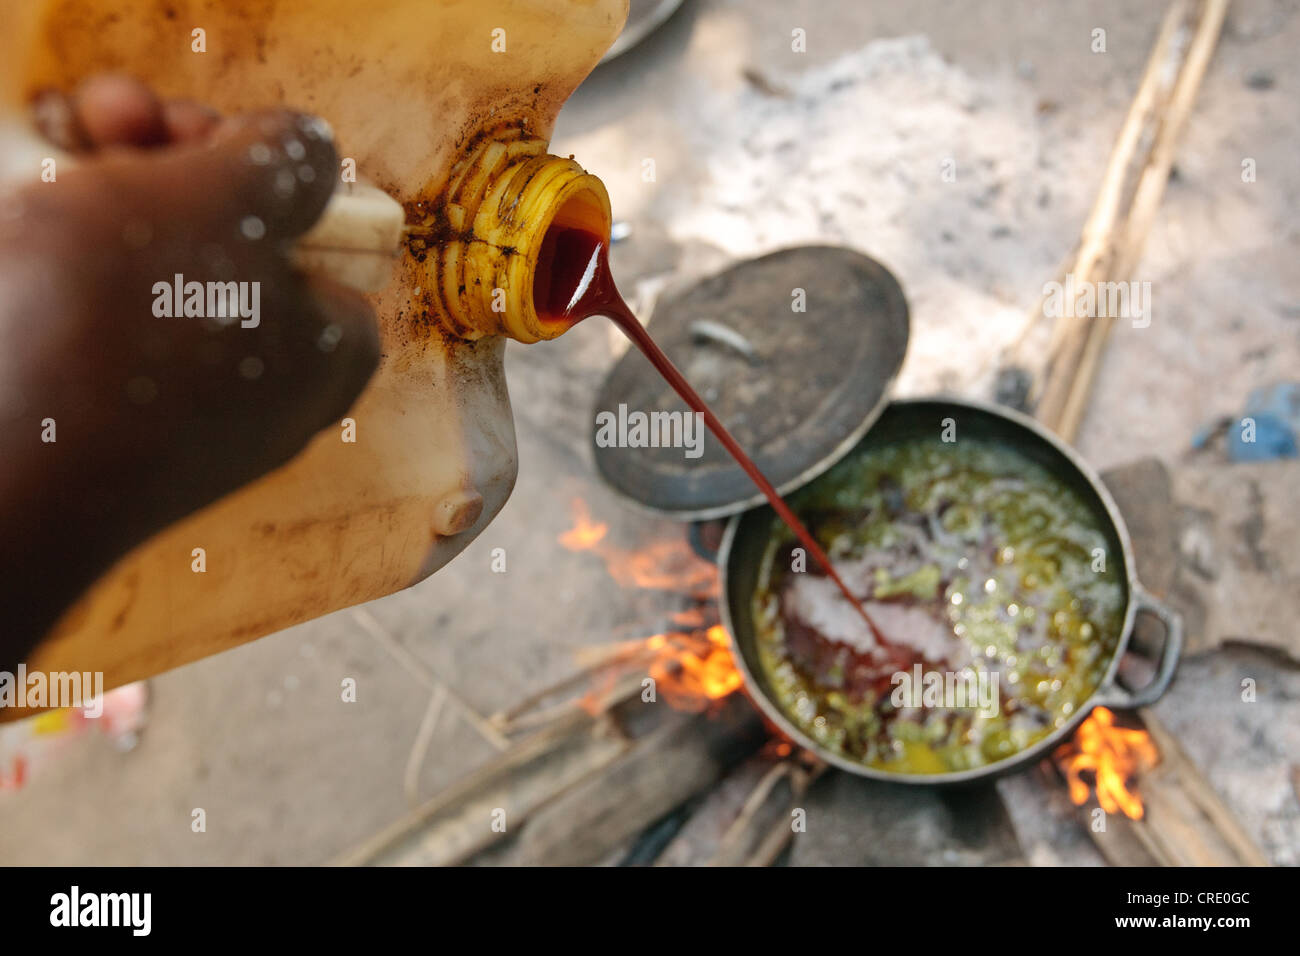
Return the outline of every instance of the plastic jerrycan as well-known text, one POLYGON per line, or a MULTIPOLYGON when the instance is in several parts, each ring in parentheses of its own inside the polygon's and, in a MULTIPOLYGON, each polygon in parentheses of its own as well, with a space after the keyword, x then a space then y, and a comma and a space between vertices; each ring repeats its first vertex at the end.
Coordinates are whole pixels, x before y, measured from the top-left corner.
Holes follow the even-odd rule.
POLYGON ((501 509, 513 487, 517 466, 514 428, 503 371, 505 338, 531 343, 563 332, 537 317, 531 288, 541 241, 552 226, 609 230, 609 200, 601 181, 545 149, 559 108, 617 37, 626 16, 627 0, 303 0, 292 3, 131 0, 0 0, 8 35, 0 41, 0 104, 11 122, 34 91, 47 86, 69 89, 89 74, 112 69, 140 77, 166 97, 191 97, 229 113, 282 104, 311 111, 331 123, 341 157, 355 161, 356 173, 402 203, 407 228, 385 289, 371 296, 381 323, 382 365, 340 427, 325 429, 290 463, 170 527, 122 558, 57 624, 27 660, 28 671, 103 671, 105 688, 142 678, 346 606, 376 598, 419 582, 457 555, 501 509))

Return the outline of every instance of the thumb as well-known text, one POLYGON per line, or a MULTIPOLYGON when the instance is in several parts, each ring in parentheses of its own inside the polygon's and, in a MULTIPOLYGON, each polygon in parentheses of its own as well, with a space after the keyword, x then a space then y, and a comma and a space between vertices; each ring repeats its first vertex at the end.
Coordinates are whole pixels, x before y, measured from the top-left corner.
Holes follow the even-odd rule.
POLYGON ((327 203, 337 180, 336 152, 329 126, 318 118, 288 111, 271 111, 224 119, 207 141, 146 153, 133 153, 128 161, 116 156, 107 172, 130 178, 135 186, 145 180, 174 240, 183 243, 245 243, 280 248, 315 224, 327 203))
POLYGON ((281 326, 278 346, 267 353, 268 376, 287 389, 286 403, 293 407, 303 439, 341 418, 353 404, 377 367, 382 353, 379 331, 371 306, 362 295, 323 276, 294 275, 284 282, 298 288, 292 299, 299 304, 297 321, 281 326))

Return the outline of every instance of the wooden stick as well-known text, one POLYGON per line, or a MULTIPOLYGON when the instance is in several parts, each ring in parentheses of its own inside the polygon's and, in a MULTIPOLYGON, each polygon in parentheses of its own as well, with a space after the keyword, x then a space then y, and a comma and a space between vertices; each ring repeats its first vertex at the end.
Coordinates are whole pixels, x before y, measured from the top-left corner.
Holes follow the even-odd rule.
POLYGON ((803 762, 803 755, 797 753, 776 763, 753 789, 707 865, 762 867, 773 865, 792 839, 791 812, 812 783, 826 770, 828 765, 818 760, 808 767, 803 762), (773 793, 788 778, 786 785, 774 798, 773 793))
POLYGON ((431 691, 439 687, 443 688, 448 700, 455 706, 468 723, 496 749, 504 751, 510 747, 510 741, 495 727, 449 686, 438 677, 395 638, 364 608, 355 608, 352 612, 353 618, 375 639, 412 675, 431 691))
MULTIPOLYGON (((1136 188, 1108 278, 1122 280, 1130 278, 1140 262, 1142 250, 1167 184, 1177 143, 1185 126, 1221 30, 1228 0, 1205 0, 1192 39, 1165 109, 1161 112, 1160 123, 1136 188)), ((1058 432, 1072 439, 1080 425, 1105 343, 1115 320, 1114 316, 1108 315, 1093 322, 1079 364, 1079 371, 1072 379, 1057 428, 1058 432)))
POLYGON ((1144 818, 1135 821, 1116 813, 1108 816, 1105 830, 1095 830, 1092 825, 1097 803, 1090 801, 1082 809, 1080 818, 1108 863, 1119 866, 1269 866, 1269 861, 1244 830, 1176 740, 1150 710, 1140 710, 1140 719, 1160 751, 1160 764, 1133 782, 1144 804, 1144 818))
POLYGON ((634 696, 642 689, 643 673, 634 671, 619 676, 608 689, 600 693, 596 700, 591 700, 590 695, 564 701, 553 706, 524 713, 499 726, 503 733, 512 734, 545 726, 577 712, 604 713, 620 705, 634 696))
POLYGON ((745 863, 746 866, 764 867, 773 865, 782 854, 793 838, 794 832, 791 822, 791 812, 808 789, 828 768, 827 764, 818 761, 811 769, 799 768, 792 777, 790 798, 786 805, 784 813, 780 815, 771 829, 745 863))
POLYGON ((628 743, 607 716, 597 720, 579 711, 532 736, 512 744, 508 750, 364 842, 333 860, 334 865, 456 865, 514 833, 541 807, 614 760, 627 749, 628 743), (506 830, 493 829, 499 810, 506 830))
POLYGON ((750 793, 737 816, 722 838, 717 852, 707 865, 714 866, 736 865, 739 860, 738 848, 742 853, 748 850, 746 838, 750 835, 755 819, 767 803, 773 790, 780 781, 793 775, 797 768, 792 760, 784 759, 773 764, 750 793))
MULTIPOLYGON (((1193 7, 1188 0, 1174 0, 1166 14, 1140 86, 1113 151, 1103 183, 1080 242, 1073 269, 1076 283, 1127 280, 1137 267, 1172 167, 1174 153, 1221 31, 1228 0, 1202 0, 1193 7)), ((1088 828, 1103 855, 1116 865, 1267 865, 1267 861, 1180 746, 1148 708, 1137 714, 1161 752, 1161 763, 1139 782, 1147 813, 1141 822, 1113 815, 1105 832, 1088 828)), ((1092 319, 1060 317, 1056 324, 1035 415, 1069 442, 1077 434, 1114 320, 1110 315, 1092 319)))
MULTIPOLYGON (((622 642, 596 648, 592 653, 578 655, 580 668, 560 680, 530 695, 505 710, 493 714, 487 721, 504 733, 512 733, 520 729, 544 723, 550 718, 531 713, 545 701, 578 687, 587 687, 596 674, 608 669, 637 669, 648 665, 652 656, 644 640, 622 642)), ((542 712, 557 716, 568 711, 576 704, 571 699, 542 712)), ((611 705, 619 702, 611 697, 611 705)))
MULTIPOLYGON (((1112 151, 1099 190, 1070 264, 1058 278, 1073 275, 1077 282, 1092 281, 1114 244, 1117 225, 1122 219, 1121 208, 1132 198, 1125 185, 1134 180, 1133 168, 1144 161, 1138 153, 1144 130, 1155 122, 1157 94, 1176 32, 1187 14, 1188 0, 1176 0, 1166 12, 1138 89, 1112 151)), ((1080 336, 1087 333, 1086 317, 1064 315, 1057 317, 1047 349, 1048 364, 1037 406, 1038 416, 1050 424, 1058 419, 1071 378, 1069 367, 1062 364, 1069 355, 1078 349, 1080 336)), ((1039 301, 1040 314, 1045 302, 1039 301)))
POLYGON ((447 698, 446 686, 439 686, 432 693, 408 757, 404 773, 404 791, 409 806, 414 807, 418 802, 418 792, 419 774, 447 698))
MULTIPOLYGON (((1194 6, 1189 0, 1174 0, 1164 18, 1141 83, 1114 148, 1100 190, 1084 230, 1071 272, 1077 285, 1128 280, 1137 264, 1169 176, 1175 149, 1221 31, 1228 0, 1203 0, 1194 6)), ((1077 431, 1114 316, 1096 318, 1061 316, 1056 322, 1036 408, 1037 417, 1070 441, 1077 431)))
POLYGON ((584 865, 594 863, 696 794, 712 786, 733 765, 759 748, 767 733, 754 707, 742 694, 732 694, 715 714, 666 714, 663 725, 635 743, 625 756, 555 800, 526 824, 511 862, 526 865, 584 865))
POLYGON ((1143 709, 1139 715, 1161 754, 1160 764, 1148 775, 1143 793, 1148 805, 1143 824, 1135 827, 1138 837, 1150 853, 1164 865, 1269 866, 1269 861, 1243 829, 1175 738, 1149 709, 1143 709))

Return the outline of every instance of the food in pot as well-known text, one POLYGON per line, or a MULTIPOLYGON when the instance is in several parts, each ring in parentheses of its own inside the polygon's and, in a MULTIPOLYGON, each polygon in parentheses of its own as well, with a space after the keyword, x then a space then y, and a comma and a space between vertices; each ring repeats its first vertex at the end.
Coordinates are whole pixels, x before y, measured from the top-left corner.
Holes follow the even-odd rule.
POLYGON ((1010 757, 1065 724, 1093 693, 1106 672, 1121 635, 1126 599, 1122 562, 1112 553, 1093 509, 1066 484, 1014 449, 976 439, 944 442, 936 438, 864 445, 790 500, 880 630, 880 641, 822 571, 802 555, 794 538, 775 517, 753 599, 759 666, 777 704, 804 733, 834 753, 882 770, 916 774, 945 773, 981 767, 1010 757))

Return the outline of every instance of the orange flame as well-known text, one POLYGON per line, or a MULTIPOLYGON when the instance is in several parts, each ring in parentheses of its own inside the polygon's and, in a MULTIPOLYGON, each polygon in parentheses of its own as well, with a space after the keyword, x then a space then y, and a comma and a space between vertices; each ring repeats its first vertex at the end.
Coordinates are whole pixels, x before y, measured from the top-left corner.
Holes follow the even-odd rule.
POLYGON ((718 620, 716 601, 717 567, 697 556, 683 538, 657 540, 641 550, 624 550, 607 542, 608 525, 594 520, 583 500, 573 500, 574 526, 559 536, 560 544, 572 551, 592 551, 604 559, 608 573, 623 587, 675 592, 695 603, 668 616, 673 629, 621 645, 610 659, 607 687, 591 690, 580 703, 595 713, 619 675, 645 666, 655 683, 655 692, 675 708, 699 713, 741 687, 743 680, 733 658, 728 635, 718 620))
POLYGON ((1083 805, 1088 799, 1091 790, 1081 776, 1086 770, 1094 773, 1097 803, 1107 814, 1121 810, 1129 819, 1140 820, 1145 812, 1140 797, 1127 787, 1131 777, 1154 766, 1158 759, 1158 752, 1148 733, 1139 729, 1129 729, 1115 726, 1113 713, 1105 707, 1098 707, 1080 726, 1073 741, 1058 748, 1054 755, 1066 777, 1072 801, 1077 805, 1083 805))
POLYGON ((722 624, 715 624, 704 631, 702 639, 698 631, 688 634, 657 635, 646 642, 652 649, 660 652, 650 666, 649 672, 668 704, 678 710, 703 711, 712 702, 726 697, 740 688, 743 680, 732 655, 728 636, 722 624))
POLYGON ((558 540, 567 549, 573 551, 594 550, 604 538, 608 531, 608 524, 593 521, 585 502, 580 499, 574 499, 573 506, 575 521, 574 527, 560 535, 558 540))
POLYGON ((608 573, 623 587, 676 591, 701 600, 714 598, 716 593, 717 571, 715 566, 696 555, 685 541, 680 539, 663 539, 654 541, 641 550, 626 550, 607 543, 608 524, 593 520, 587 505, 580 499, 573 499, 574 526, 560 535, 558 541, 567 549, 573 551, 592 551, 604 559, 608 573))
POLYGON ((793 743, 781 737, 772 737, 764 747, 764 753, 768 756, 774 759, 783 759, 791 755, 794 751, 794 747, 793 743))

